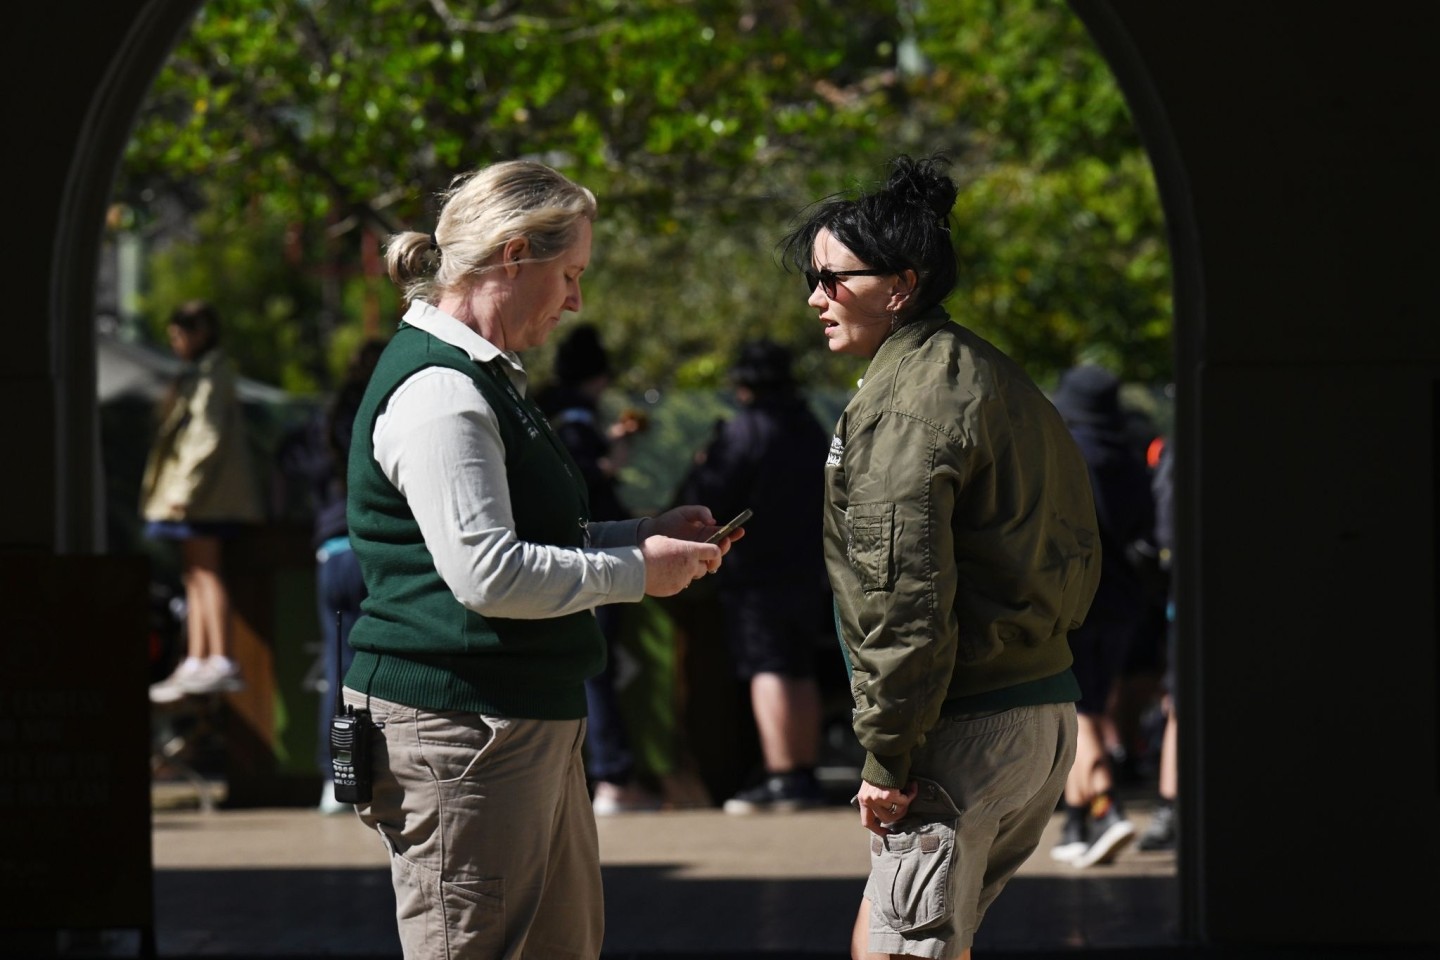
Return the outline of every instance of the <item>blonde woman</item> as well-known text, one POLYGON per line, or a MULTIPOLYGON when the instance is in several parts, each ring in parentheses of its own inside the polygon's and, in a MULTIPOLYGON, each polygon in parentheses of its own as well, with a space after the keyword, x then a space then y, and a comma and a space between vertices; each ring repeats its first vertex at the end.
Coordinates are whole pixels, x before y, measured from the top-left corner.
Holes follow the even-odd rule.
POLYGON ((345 701, 375 720, 373 789, 356 809, 389 850, 403 953, 407 958, 598 957, 604 931, 596 828, 581 756, 586 724, 585 681, 604 669, 605 644, 593 610, 600 605, 671 595, 718 568, 727 546, 702 542, 717 528, 707 507, 686 505, 652 518, 592 523, 583 475, 530 396, 522 353, 545 342, 565 314, 582 307, 581 278, 589 266, 596 203, 592 193, 541 163, 509 160, 461 177, 445 195, 434 234, 401 232, 386 245, 390 276, 406 290, 409 307, 374 371, 355 419, 348 475, 350 537, 368 593, 349 640, 356 653, 345 678, 345 701))

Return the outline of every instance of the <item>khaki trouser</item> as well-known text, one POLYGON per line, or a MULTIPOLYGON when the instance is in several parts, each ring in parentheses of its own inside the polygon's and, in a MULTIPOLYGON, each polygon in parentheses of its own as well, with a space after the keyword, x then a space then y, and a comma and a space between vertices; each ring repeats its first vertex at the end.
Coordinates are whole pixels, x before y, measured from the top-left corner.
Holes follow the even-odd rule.
MULTIPOLYGON (((400 939, 406 960, 518 960, 523 957, 562 960, 593 960, 599 955, 603 934, 603 904, 596 829, 580 755, 586 721, 523 720, 414 708, 370 697, 368 705, 379 728, 373 736, 374 777, 372 802, 356 806, 361 820, 376 829, 389 851, 400 939)), ((346 688, 345 702, 364 707, 367 697, 346 688)))

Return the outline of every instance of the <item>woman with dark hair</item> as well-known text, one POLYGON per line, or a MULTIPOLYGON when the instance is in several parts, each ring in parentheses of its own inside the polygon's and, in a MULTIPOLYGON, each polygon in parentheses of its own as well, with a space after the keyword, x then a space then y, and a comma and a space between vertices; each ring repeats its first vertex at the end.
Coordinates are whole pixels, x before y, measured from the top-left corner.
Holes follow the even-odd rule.
POLYGON ((1077 689, 1067 637, 1085 618, 1099 578, 1098 533, 1085 463, 1056 410, 1021 368, 992 345, 952 320, 942 305, 958 279, 949 221, 958 190, 938 157, 919 161, 901 156, 883 186, 818 203, 780 246, 790 266, 803 274, 830 351, 868 358, 868 370, 836 426, 826 464, 825 554, 855 706, 852 726, 867 755, 857 796, 861 825, 873 832, 871 874, 851 938, 854 957, 898 954, 967 959, 986 909, 1038 844, 1062 793, 1075 754, 1077 689))
POLYGON ((161 407, 159 428, 148 457, 142 484, 141 509, 147 537, 179 543, 186 602, 187 654, 171 675, 149 687, 151 702, 168 704, 186 695, 233 691, 243 688, 239 667, 230 656, 230 602, 221 567, 222 542, 236 534, 239 525, 262 520, 261 502, 249 452, 242 410, 236 392, 236 371, 221 349, 219 316, 211 305, 197 299, 174 309, 167 330, 172 350, 185 364, 161 407))

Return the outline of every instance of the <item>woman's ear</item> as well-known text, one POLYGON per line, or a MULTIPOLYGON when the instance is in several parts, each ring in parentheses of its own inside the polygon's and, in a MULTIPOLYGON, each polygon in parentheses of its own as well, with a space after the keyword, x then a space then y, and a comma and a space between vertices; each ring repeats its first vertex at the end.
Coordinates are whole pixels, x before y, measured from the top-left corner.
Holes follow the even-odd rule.
POLYGON ((918 276, 915 270, 907 269, 897 274, 897 283, 892 287, 891 294, 887 309, 892 313, 900 311, 910 302, 918 282, 918 276))
POLYGON ((528 240, 523 237, 516 237, 506 242, 502 250, 501 258, 507 274, 512 277, 520 262, 525 257, 528 251, 528 240))

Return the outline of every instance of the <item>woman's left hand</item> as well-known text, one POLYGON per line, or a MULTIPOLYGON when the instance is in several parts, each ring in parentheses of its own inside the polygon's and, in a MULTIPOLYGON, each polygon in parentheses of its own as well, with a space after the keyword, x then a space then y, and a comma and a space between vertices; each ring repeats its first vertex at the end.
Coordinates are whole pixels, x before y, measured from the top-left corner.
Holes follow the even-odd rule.
POLYGON ((882 787, 863 780, 854 801, 859 807, 862 826, 880 836, 887 836, 890 832, 887 826, 903 819, 918 790, 918 784, 914 781, 909 782, 904 790, 882 787))

